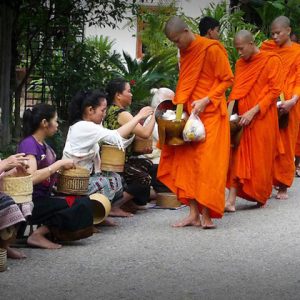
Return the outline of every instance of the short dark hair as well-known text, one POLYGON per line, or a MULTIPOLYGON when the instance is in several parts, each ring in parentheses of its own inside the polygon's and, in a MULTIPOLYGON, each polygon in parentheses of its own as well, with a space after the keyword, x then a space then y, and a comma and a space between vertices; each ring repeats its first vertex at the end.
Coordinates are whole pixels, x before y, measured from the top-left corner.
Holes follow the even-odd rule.
POLYGON ((208 32, 209 29, 213 30, 214 29, 217 27, 220 27, 220 22, 215 19, 211 17, 207 16, 201 19, 199 23, 199 31, 201 36, 205 36, 208 32))

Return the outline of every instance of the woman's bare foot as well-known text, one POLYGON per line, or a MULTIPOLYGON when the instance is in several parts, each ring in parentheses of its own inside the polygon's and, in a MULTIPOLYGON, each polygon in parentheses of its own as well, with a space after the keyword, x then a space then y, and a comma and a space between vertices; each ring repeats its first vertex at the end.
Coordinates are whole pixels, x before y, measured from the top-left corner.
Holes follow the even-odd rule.
POLYGON ((276 196, 276 199, 281 200, 286 200, 290 197, 288 197, 287 188, 280 188, 279 187, 278 192, 276 196))
POLYGON ((118 207, 112 207, 112 208, 109 214, 110 217, 133 217, 133 214, 125 211, 122 209, 118 207))
POLYGON ((228 202, 226 202, 225 208, 225 212, 233 213, 237 211, 236 210, 235 205, 233 205, 228 202))
POLYGON ((93 226, 93 234, 95 234, 100 233, 100 229, 99 229, 95 226, 93 226))
POLYGON ((17 249, 13 249, 9 247, 7 249, 7 257, 13 259, 23 259, 28 257, 22 252, 20 251, 15 250, 17 249))
POLYGON ((189 216, 178 222, 172 225, 172 227, 176 228, 190 226, 201 227, 201 224, 200 217, 198 216, 195 217, 190 215, 189 216))
POLYGON ((28 237, 27 242, 28 245, 45 249, 58 249, 62 247, 62 245, 55 243, 52 242, 47 239, 41 234, 36 230, 28 237))
POLYGON ((109 218, 109 217, 107 218, 102 222, 98 225, 96 226, 105 226, 114 227, 119 225, 111 219, 113 218, 109 218))
POLYGON ((202 210, 202 228, 205 229, 212 229, 216 228, 215 224, 212 221, 210 216, 210 212, 208 208, 206 207, 205 206, 202 210))

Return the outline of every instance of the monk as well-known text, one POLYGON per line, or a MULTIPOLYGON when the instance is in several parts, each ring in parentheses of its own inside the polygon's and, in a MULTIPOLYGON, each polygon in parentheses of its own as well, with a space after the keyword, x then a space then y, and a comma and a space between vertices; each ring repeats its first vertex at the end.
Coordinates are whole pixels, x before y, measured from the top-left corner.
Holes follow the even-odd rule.
POLYGON ((299 111, 300 109, 298 100, 300 95, 300 46, 290 40, 290 34, 291 32, 290 21, 286 16, 279 16, 271 23, 271 30, 272 40, 265 41, 262 45, 261 50, 266 51, 272 51, 280 55, 283 63, 283 77, 284 85, 282 90, 285 101, 281 104, 280 109, 281 113, 289 113, 288 127, 280 129, 280 134, 284 147, 284 154, 277 156, 275 162, 273 180, 273 184, 277 187, 278 191, 276 198, 281 200, 288 199, 287 188, 291 186, 293 182, 295 171, 294 156, 295 158, 295 149, 299 127, 300 119, 299 111))
MULTIPOLYGON (((299 177, 300 177, 300 127, 299 130, 296 145, 295 154, 295 158, 296 176, 299 177)), ((290 36, 292 41, 296 43, 298 43, 299 42, 298 37, 296 34, 292 32, 290 36)))
POLYGON ((215 228, 212 218, 221 218, 224 212, 225 202, 225 196, 224 192, 230 151, 229 124, 224 92, 233 83, 233 75, 226 54, 218 41, 209 40, 191 32, 185 22, 178 17, 172 17, 167 22, 164 29, 166 36, 180 49, 180 71, 174 100, 174 104, 184 104, 185 110, 189 113, 193 112, 199 116, 204 124, 206 132, 206 142, 196 142, 186 143, 181 146, 172 146, 162 145, 162 152, 158 172, 158 179, 175 193, 180 201, 190 207, 190 212, 188 216, 174 225, 174 227, 195 226, 201 226, 205 229, 215 228), (200 212, 203 216, 200 221, 200 212))
POLYGON ((231 164, 229 170, 228 180, 229 194, 226 203, 225 211, 231 212, 235 212, 236 197, 239 196, 247 200, 253 201, 257 202, 259 206, 264 206, 272 191, 273 181, 273 168, 278 147, 279 135, 277 104, 277 99, 280 94, 283 85, 282 78, 282 65, 281 58, 273 52, 261 52, 255 44, 252 34, 246 30, 240 30, 235 37, 234 44, 240 57, 236 64, 233 88, 228 101, 234 100, 238 101, 238 113, 240 117, 239 124, 244 127, 242 136, 239 145, 232 150, 231 164))

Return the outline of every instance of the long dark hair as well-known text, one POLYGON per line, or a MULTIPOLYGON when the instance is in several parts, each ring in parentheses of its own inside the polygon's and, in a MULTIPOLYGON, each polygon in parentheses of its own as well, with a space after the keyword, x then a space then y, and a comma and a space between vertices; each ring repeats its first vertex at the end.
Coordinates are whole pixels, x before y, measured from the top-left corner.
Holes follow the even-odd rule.
POLYGON ((126 83, 129 81, 127 81, 123 78, 117 78, 112 80, 108 83, 106 88, 108 105, 114 104, 113 103, 116 93, 122 93, 125 89, 126 83))
POLYGON ((45 103, 41 103, 32 107, 32 109, 28 109, 24 111, 23 118, 23 136, 26 137, 31 135, 35 133, 38 129, 41 123, 44 119, 49 122, 50 122, 50 120, 54 118, 56 113, 56 109, 55 107, 45 103))
POLYGON ((86 108, 91 106, 94 109, 101 105, 102 101, 106 100, 106 95, 103 91, 99 90, 92 90, 88 91, 81 91, 77 92, 75 96, 73 98, 69 106, 69 125, 72 125, 81 120, 86 108))

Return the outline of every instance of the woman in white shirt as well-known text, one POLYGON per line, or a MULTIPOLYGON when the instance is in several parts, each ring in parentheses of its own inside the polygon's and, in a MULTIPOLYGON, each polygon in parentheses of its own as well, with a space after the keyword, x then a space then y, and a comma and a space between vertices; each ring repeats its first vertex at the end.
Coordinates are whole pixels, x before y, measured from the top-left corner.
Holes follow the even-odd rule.
POLYGON ((120 175, 113 172, 109 172, 101 173, 101 161, 99 151, 99 143, 105 142, 123 148, 125 147, 126 141, 123 137, 127 137, 140 121, 153 113, 153 109, 149 107, 143 108, 132 120, 116 130, 111 130, 107 129, 102 126, 102 121, 105 117, 107 105, 106 96, 103 92, 96 90, 94 91, 80 92, 76 94, 69 106, 69 118, 70 126, 63 154, 64 158, 69 158, 73 159, 75 163, 90 170, 91 175, 89 185, 89 195, 98 192, 104 194, 112 203, 111 216, 126 217, 133 215, 126 212, 120 208, 127 200, 123 196, 123 189, 120 175))

